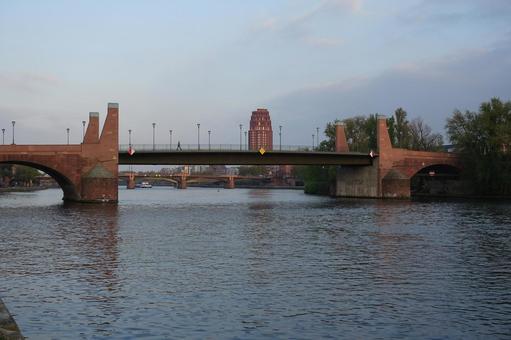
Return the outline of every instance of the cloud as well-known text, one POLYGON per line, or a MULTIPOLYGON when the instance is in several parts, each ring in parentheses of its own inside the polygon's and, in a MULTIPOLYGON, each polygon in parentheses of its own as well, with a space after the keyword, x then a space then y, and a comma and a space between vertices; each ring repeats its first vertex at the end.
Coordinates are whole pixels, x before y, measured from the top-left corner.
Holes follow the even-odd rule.
POLYGON ((336 38, 331 38, 311 37, 307 37, 305 40, 307 44, 317 47, 335 47, 343 44, 344 40, 336 38))
POLYGON ((59 85, 59 79, 53 75, 49 75, 26 72, 20 72, 18 73, 0 73, 0 89, 11 92, 36 93, 43 91, 49 86, 53 87, 59 85))
POLYGON ((492 20, 490 21, 501 20, 511 20, 511 1, 507 0, 452 0, 448 1, 442 0, 424 0, 417 5, 413 6, 402 13, 399 18, 407 22, 414 23, 451 24, 464 21, 468 22, 492 20))
POLYGON ((497 96, 504 100, 511 100, 511 77, 511 40, 506 43, 490 49, 465 50, 446 57, 427 62, 401 64, 375 77, 350 79, 320 86, 314 86, 277 97, 270 101, 269 107, 284 121, 293 121, 297 130, 310 123, 312 116, 314 121, 326 123, 337 118, 344 118, 359 114, 380 113, 390 115, 398 107, 404 107, 412 118, 420 116, 437 131, 443 132, 446 119, 455 108, 477 110, 481 102, 497 96))
POLYGON ((316 5, 308 8, 301 13, 292 15, 287 17, 271 17, 255 24, 251 34, 262 35, 269 32, 273 36, 277 35, 282 38, 296 40, 309 45, 317 47, 329 47, 341 45, 343 41, 341 38, 321 36, 319 33, 313 34, 316 19, 320 20, 322 15, 342 15, 362 12, 362 0, 323 0, 316 5))

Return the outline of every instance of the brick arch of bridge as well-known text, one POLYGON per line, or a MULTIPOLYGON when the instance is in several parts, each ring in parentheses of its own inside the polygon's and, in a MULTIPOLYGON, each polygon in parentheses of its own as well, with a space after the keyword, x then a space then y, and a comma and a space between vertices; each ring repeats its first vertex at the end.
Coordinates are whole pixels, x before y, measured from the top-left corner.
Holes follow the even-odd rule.
POLYGON ((26 157, 13 155, 11 156, 0 155, 0 164, 10 164, 27 166, 42 171, 52 177, 59 185, 63 192, 63 198, 66 200, 78 200, 80 196, 76 173, 72 167, 72 163, 76 163, 76 160, 71 161, 64 164, 59 163, 54 157, 26 157), (63 165, 65 166, 59 166, 59 164, 63 165))
POLYGON ((54 178, 61 187, 64 193, 64 200, 87 202, 116 202, 118 198, 118 183, 117 179, 118 171, 118 104, 111 102, 108 106, 107 116, 100 135, 99 113, 93 112, 89 114, 89 123, 82 143, 77 145, 0 145, 0 163, 27 165, 45 172, 54 178))
MULTIPOLYGON (((377 150, 375 150, 375 158, 371 167, 359 168, 342 167, 337 171, 336 196, 387 198, 406 198, 411 196, 411 178, 421 170, 433 166, 447 166, 452 167, 462 172, 461 158, 456 153, 417 151, 392 147, 385 116, 377 116, 377 150)), ((343 124, 339 122, 336 127, 336 152, 348 152, 349 148, 343 124)))
POLYGON ((422 170, 429 167, 439 167, 446 166, 456 169, 458 173, 462 173, 462 166, 460 156, 454 153, 440 152, 417 151, 392 147, 386 123, 386 119, 383 117, 378 119, 378 128, 377 132, 379 157, 378 162, 378 174, 381 197, 411 197, 411 178, 422 170))

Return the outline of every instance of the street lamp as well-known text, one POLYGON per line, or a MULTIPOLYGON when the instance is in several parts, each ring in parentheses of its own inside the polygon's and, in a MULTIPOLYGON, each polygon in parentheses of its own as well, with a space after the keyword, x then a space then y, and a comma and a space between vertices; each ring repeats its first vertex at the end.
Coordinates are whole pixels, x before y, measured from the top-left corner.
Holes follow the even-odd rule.
POLYGON ((155 151, 155 129, 156 123, 152 123, 153 131, 153 136, 152 134, 153 140, 153 151, 155 151))
POLYGON ((172 149, 172 132, 174 131, 170 130, 169 131, 169 151, 173 150, 172 149))
POLYGON ((279 128, 279 151, 283 150, 282 149, 282 125, 280 125, 279 128))
POLYGON ((248 150, 247 139, 247 131, 244 132, 245 136, 245 149, 248 150))
POLYGON ((85 133, 85 129, 86 121, 82 121, 82 142, 84 141, 85 133))
POLYGON ((316 127, 316 148, 319 148, 319 127, 316 127))
POLYGON ((240 131, 240 152, 242 149, 242 129, 243 125, 241 124, 239 125, 240 131))
POLYGON ((200 123, 197 123, 198 133, 198 150, 200 150, 200 123))
POLYGON ((129 149, 131 149, 132 143, 131 135, 132 131, 131 129, 128 130, 129 134, 129 149))
POLYGON ((5 144, 5 128, 2 128, 2 144, 5 144))
POLYGON ((68 146, 70 143, 69 136, 70 132, 70 128, 66 128, 67 136, 67 142, 68 146))
POLYGON ((211 150, 211 130, 208 130, 208 148, 210 152, 211 150))
POLYGON ((314 150, 314 144, 315 136, 316 135, 312 134, 312 150, 314 150))
POLYGON ((14 146, 15 142, 15 133, 14 135, 15 129, 15 121, 12 121, 12 143, 14 146))

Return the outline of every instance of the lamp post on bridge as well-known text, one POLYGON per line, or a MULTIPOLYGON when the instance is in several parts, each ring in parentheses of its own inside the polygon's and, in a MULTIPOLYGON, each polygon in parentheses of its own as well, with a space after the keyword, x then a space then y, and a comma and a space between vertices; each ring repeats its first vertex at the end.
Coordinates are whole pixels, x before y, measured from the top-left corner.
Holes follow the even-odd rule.
POLYGON ((242 151, 242 130, 243 124, 239 124, 240 132, 240 151, 242 151))
POLYGON ((153 151, 155 151, 155 129, 156 123, 153 122, 152 124, 153 130, 153 135, 152 133, 153 141, 153 151))
POLYGON ((312 134, 312 150, 314 150, 314 144, 315 136, 316 135, 312 134))
POLYGON ((197 137, 198 139, 198 149, 200 152, 200 123, 197 123, 198 133, 197 137))
POLYGON ((169 132, 169 151, 172 151, 172 133, 174 131, 170 129, 169 132))
POLYGON ((85 129, 86 121, 82 121, 82 144, 84 141, 85 133, 85 129))
POLYGON ((319 127, 316 127, 316 148, 320 149, 319 148, 319 127))
POLYGON ((247 135, 247 131, 244 132, 245 136, 245 149, 248 150, 247 135))
POLYGON ((16 123, 13 119, 12 124, 12 143, 14 146, 15 142, 15 123, 16 123))
POLYGON ((2 128, 2 144, 5 144, 5 128, 2 128))
POLYGON ((210 152, 211 150, 211 130, 208 130, 208 148, 210 152))
POLYGON ((69 139, 70 135, 70 128, 66 128, 67 136, 67 145, 71 144, 70 143, 70 137, 69 139))
POLYGON ((279 151, 282 151, 282 125, 279 125, 279 151))
POLYGON ((128 130, 129 136, 129 149, 131 149, 132 143, 131 136, 132 130, 130 129, 128 130))

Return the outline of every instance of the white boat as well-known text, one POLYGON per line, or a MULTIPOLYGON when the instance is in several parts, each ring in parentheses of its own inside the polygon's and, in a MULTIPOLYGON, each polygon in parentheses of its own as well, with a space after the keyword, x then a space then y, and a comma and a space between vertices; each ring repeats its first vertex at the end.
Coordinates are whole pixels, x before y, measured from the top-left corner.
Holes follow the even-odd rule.
POLYGON ((141 183, 136 185, 137 188, 152 188, 152 186, 149 182, 145 181, 141 182, 141 183))

